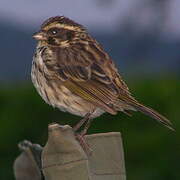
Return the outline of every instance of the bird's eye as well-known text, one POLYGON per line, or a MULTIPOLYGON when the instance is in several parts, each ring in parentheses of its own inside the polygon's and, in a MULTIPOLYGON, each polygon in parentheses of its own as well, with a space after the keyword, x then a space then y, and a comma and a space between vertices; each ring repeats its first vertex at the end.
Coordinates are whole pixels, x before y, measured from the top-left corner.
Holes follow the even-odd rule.
POLYGON ((54 28, 52 29, 51 29, 47 32, 51 35, 55 35, 58 34, 59 30, 58 28, 54 28))
POLYGON ((84 39, 88 36, 84 33, 81 33, 80 36, 80 38, 84 39))
POLYGON ((56 30, 52 30, 51 33, 55 35, 56 33, 57 35, 57 31, 56 30))

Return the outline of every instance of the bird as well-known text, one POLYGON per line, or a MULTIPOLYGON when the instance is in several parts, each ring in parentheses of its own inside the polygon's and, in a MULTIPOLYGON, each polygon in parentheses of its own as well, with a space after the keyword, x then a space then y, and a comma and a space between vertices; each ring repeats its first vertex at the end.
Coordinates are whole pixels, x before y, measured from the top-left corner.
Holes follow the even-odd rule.
POLYGON ((56 17, 51 17, 43 22, 39 31, 33 34, 33 38, 37 39, 37 44, 32 63, 31 78, 36 89, 45 102, 52 106, 57 108, 62 111, 67 112, 82 117, 82 119, 74 126, 74 130, 77 131, 85 124, 85 126, 82 134, 86 134, 92 120, 106 112, 115 115, 119 112, 122 112, 128 115, 131 115, 131 111, 138 111, 151 117, 170 129, 173 130, 172 124, 167 118, 151 108, 144 105, 135 99, 130 92, 128 87, 122 78, 113 60, 103 48, 101 44, 99 43, 89 34, 87 29, 82 25, 64 16, 54 16, 56 17))

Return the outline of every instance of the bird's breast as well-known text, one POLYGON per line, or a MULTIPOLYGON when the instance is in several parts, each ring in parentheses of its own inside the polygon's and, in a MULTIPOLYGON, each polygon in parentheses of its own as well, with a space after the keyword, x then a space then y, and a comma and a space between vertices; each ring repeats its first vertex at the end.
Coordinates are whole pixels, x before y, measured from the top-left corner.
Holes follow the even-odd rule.
POLYGON ((95 111, 93 116, 96 117, 100 115, 105 112, 100 109, 96 109, 96 107, 92 104, 71 92, 69 89, 67 89, 59 79, 47 78, 51 75, 47 73, 51 73, 47 68, 42 58, 41 53, 36 53, 33 60, 32 67, 31 75, 32 81, 36 89, 45 102, 54 107, 58 108, 62 111, 66 111, 73 114, 80 116, 84 116, 89 112, 93 111, 95 109, 97 110, 95 111))

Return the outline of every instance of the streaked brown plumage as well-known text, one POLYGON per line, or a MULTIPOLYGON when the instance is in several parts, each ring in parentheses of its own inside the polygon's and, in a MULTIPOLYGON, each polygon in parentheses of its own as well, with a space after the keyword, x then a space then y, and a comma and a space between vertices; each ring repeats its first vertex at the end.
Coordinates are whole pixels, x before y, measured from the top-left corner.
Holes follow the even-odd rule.
POLYGON ((73 114, 88 118, 94 118, 101 115, 102 113, 107 112, 114 115, 119 111, 129 114, 129 110, 139 111, 157 120, 169 128, 173 129, 169 120, 152 109, 144 106, 132 97, 127 86, 122 79, 112 60, 109 56, 103 49, 100 44, 89 35, 84 27, 65 17, 61 16, 57 16, 49 19, 43 23, 39 32, 34 35, 34 38, 38 40, 38 44, 36 50, 33 60, 32 69, 32 80, 37 90, 43 99, 49 104, 60 109, 60 110, 69 112, 73 114))

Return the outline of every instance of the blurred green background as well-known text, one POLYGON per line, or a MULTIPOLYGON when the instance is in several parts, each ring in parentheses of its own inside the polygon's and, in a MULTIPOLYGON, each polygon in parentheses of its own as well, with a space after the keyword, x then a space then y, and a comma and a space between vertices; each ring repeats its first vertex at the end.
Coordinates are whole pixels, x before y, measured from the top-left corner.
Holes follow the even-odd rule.
POLYGON ((13 2, 9 0, 0 0, 0 32, 1 36, 0 47, 1 56, 0 61, 0 180, 13 180, 13 163, 15 159, 20 153, 17 146, 19 142, 25 139, 44 145, 47 139, 47 127, 49 123, 54 122, 65 124, 75 125, 81 117, 76 117, 53 108, 46 104, 36 92, 30 80, 30 74, 32 58, 36 43, 32 38, 32 34, 38 30, 41 23, 49 17, 59 15, 65 15, 86 26, 92 36, 96 38, 114 60, 121 72, 133 95, 141 102, 155 109, 170 119, 174 126, 177 132, 172 132, 168 129, 162 126, 154 120, 138 112, 133 112, 133 117, 129 117, 121 113, 116 116, 105 114, 95 120, 90 128, 89 133, 97 133, 115 131, 122 133, 124 146, 127 176, 127 180, 180 180, 180 174, 179 170, 180 154, 180 55, 180 25, 179 21, 180 15, 180 0, 124 0, 120 1, 116 0, 94 0, 90 1, 78 0, 74 4, 74 0, 56 0, 34 1, 14 0, 13 2))
MULTIPOLYGON (((90 128, 89 133, 107 132, 114 131, 121 132, 123 137, 127 175, 128 180, 132 180, 136 179, 141 180, 159 180, 180 179, 179 169, 180 155, 180 135, 179 131, 180 127, 180 123, 179 119, 180 115, 179 106, 180 93, 179 79, 176 77, 171 77, 167 76, 163 78, 146 79, 128 80, 127 81, 133 93, 141 102, 154 108, 168 117, 174 125, 176 132, 172 132, 168 129, 160 125, 150 118, 143 115, 137 112, 133 113, 133 117, 129 117, 121 113, 116 116, 105 114, 95 120, 90 128)), ((13 176, 13 172, 12 168, 14 160, 20 153, 17 147, 18 142, 26 139, 38 144, 44 145, 47 139, 47 127, 48 123, 55 122, 62 124, 67 124, 74 125, 80 118, 60 111, 51 107, 43 102, 32 86, 32 84, 18 84, 9 86, 3 86, 0 91, 0 130, 0 152, 0 167, 1 171, 0 178, 2 180, 10 180, 13 176)))

